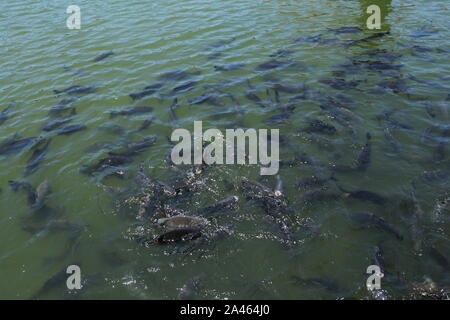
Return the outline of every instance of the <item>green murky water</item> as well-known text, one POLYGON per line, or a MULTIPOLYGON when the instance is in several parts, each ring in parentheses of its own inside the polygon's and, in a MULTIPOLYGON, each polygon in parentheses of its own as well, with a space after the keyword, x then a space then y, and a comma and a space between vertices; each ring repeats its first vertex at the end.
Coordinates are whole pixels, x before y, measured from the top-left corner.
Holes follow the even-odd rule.
MULTIPOLYGON (((448 207, 436 213, 437 202, 449 196, 448 124, 449 62, 448 4, 444 1, 378 1, 383 13, 382 31, 390 30, 390 35, 346 46, 345 41, 366 38, 371 32, 336 34, 326 29, 347 26, 365 28, 365 9, 372 1, 173 1, 50 1, 3 1, 0 5, 0 111, 11 105, 9 116, 0 127, 2 141, 16 133, 23 137, 40 136, 51 139, 44 161, 35 172, 25 178, 21 176, 33 150, 30 146, 0 158, 0 298, 78 298, 171 299, 185 297, 182 287, 192 288, 190 298, 231 299, 308 299, 367 298, 365 269, 371 264, 375 245, 382 249, 386 276, 381 282, 386 297, 407 298, 415 284, 424 282, 424 276, 433 280, 438 288, 449 286, 448 265, 450 254, 448 207), (141 166, 148 175, 173 185, 183 175, 165 163, 172 127, 167 110, 173 98, 164 96, 178 85, 194 80, 198 82, 192 90, 177 94, 176 126, 192 130, 194 120, 204 120, 204 128, 278 128, 285 142, 280 145, 281 160, 300 159, 303 152, 314 159, 313 165, 301 162, 279 169, 291 211, 280 215, 289 227, 290 246, 283 242, 287 234, 267 219, 268 214, 256 201, 248 201, 240 185, 244 176, 274 187, 275 178, 260 178, 258 166, 211 166, 196 178, 200 187, 186 196, 171 201, 170 205, 191 212, 234 194, 240 198, 237 208, 207 216, 211 232, 227 225, 233 232, 222 239, 173 245, 158 245, 135 240, 143 222, 136 220, 136 184, 133 177, 141 166), (382 205, 348 196, 311 204, 300 202, 303 190, 296 187, 298 180, 315 175, 330 177, 333 165, 350 165, 366 142, 366 132, 371 132, 372 155, 368 170, 334 173, 337 182, 327 182, 329 189, 370 190, 388 199, 382 205), (99 142, 137 141, 148 135, 157 135, 157 143, 134 157, 133 162, 122 167, 126 174, 124 179, 80 174, 80 167, 105 157, 108 150, 98 147, 87 153, 86 148, 99 142), (53 94, 53 90, 77 85, 93 85, 97 92, 83 95, 71 104, 77 110, 71 124, 85 124, 88 129, 65 136, 41 131, 50 109, 69 96, 53 94), (274 83, 306 88, 307 95, 293 101, 295 108, 288 118, 276 124, 262 121, 281 112, 274 102, 274 83), (35 187, 48 178, 52 191, 43 210, 29 209, 24 192, 12 192, 8 180, 27 180, 35 187), (71 264, 80 264, 85 285, 79 293, 64 290, 64 277, 53 286, 40 291, 46 281, 71 264), (159 75, 178 69, 194 73, 189 79, 166 81, 158 92, 133 103, 128 95, 154 83, 159 75), (402 242, 378 227, 363 228, 351 218, 351 212, 368 211, 382 217, 403 235, 402 242), (57 218, 88 224, 79 231, 30 230, 30 226, 41 226, 57 218), (320 119, 337 127, 334 135, 299 133, 307 124, 305 116, 320 119), (340 100, 353 114, 335 119, 319 107, 328 96, 340 100), (153 113, 111 118, 106 111, 134 105, 154 106, 153 113), (73 3, 81 6, 81 30, 67 30, 65 9, 73 3), (356 82, 353 88, 338 90, 318 81, 332 76, 356 82), (275 59, 291 63, 266 71, 254 71, 257 66, 269 60, 279 50, 289 50, 275 59), (220 105, 187 103, 206 91, 216 93, 220 105), (267 108, 261 107, 246 97, 249 87, 248 81, 267 108), (129 193, 112 194, 99 183, 130 188, 129 193), (384 50, 401 54, 379 65, 369 62, 379 60, 384 50), (238 70, 219 72, 213 66, 244 63, 238 70), (445 170, 435 179, 418 179, 425 171, 445 170), (413 209, 412 190, 424 214, 418 219, 413 209), (112 49, 115 54, 94 64, 93 57, 112 49), (152 125, 139 132, 131 132, 151 117, 152 125), (229 92, 237 99, 243 111, 239 118, 229 92), (398 110, 385 119, 376 120, 381 111, 398 110), (391 81, 394 91, 379 81, 391 81), (321 136, 332 143, 316 143, 321 136), (385 138, 388 129, 394 140, 385 138), (356 61, 351 67, 343 62, 356 61)), ((299 95, 279 89, 279 99, 282 104, 299 95)), ((161 232, 150 228, 148 239, 161 232)))

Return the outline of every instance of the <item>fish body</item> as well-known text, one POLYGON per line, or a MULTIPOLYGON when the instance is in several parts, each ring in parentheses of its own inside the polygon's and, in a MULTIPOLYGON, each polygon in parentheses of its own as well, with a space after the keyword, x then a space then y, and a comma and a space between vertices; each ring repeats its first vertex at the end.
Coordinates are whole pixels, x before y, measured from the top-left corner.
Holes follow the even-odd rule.
POLYGON ((197 217, 187 216, 174 216, 172 217, 166 218, 162 218, 158 219, 157 223, 163 226, 173 229, 177 228, 190 227, 199 227, 203 226, 209 222, 206 219, 197 217))
POLYGON ((49 183, 48 179, 44 180, 41 184, 40 183, 36 190, 36 200, 34 204, 29 207, 33 209, 36 210, 43 208, 46 202, 47 198, 51 192, 50 184, 49 183))
POLYGON ((34 172, 38 167, 44 158, 51 140, 47 140, 43 147, 41 148, 36 148, 33 152, 31 156, 28 160, 26 166, 23 176, 27 176, 34 172))
POLYGON ((154 135, 150 135, 137 142, 129 143, 127 146, 125 150, 118 152, 109 152, 108 154, 112 156, 123 156, 127 157, 135 155, 143 151, 147 148, 151 146, 157 141, 157 137, 154 135))
POLYGON ((154 109, 153 107, 147 106, 132 106, 134 107, 130 107, 119 110, 115 110, 109 111, 111 117, 114 117, 120 115, 131 115, 136 114, 149 113, 153 111, 154 109))
POLYGON ((67 135, 84 130, 87 128, 86 125, 82 124, 71 124, 73 125, 68 125, 60 128, 55 131, 58 135, 67 135))
POLYGON ((388 223, 387 223, 385 219, 376 215, 372 213, 364 212, 355 212, 350 214, 351 219, 359 223, 360 224, 367 226, 373 226, 378 227, 393 235, 399 240, 403 240, 403 236, 392 226, 388 223))
POLYGON ((138 92, 132 93, 129 96, 134 100, 138 100, 142 98, 152 94, 158 91, 164 85, 161 83, 155 83, 155 84, 147 86, 142 90, 138 92))
POLYGON ((371 143, 371 137, 370 132, 366 134, 367 141, 365 145, 361 151, 358 155, 354 166, 357 170, 366 170, 368 167, 370 163, 371 159, 371 152, 372 148, 371 143))
POLYGON ((240 197, 234 196, 230 196, 210 206, 205 207, 198 210, 199 215, 200 214, 210 214, 215 213, 219 211, 232 208, 238 202, 239 198, 240 197))
POLYGON ((160 235, 156 238, 156 242, 161 244, 168 243, 172 243, 176 242, 193 240, 197 238, 201 237, 202 233, 201 232, 201 228, 195 227, 185 227, 183 228, 179 228, 168 231, 160 235))
POLYGON ((88 166, 83 166, 80 170, 82 173, 89 174, 97 173, 102 171, 108 168, 115 167, 130 163, 132 161, 129 157, 116 155, 115 156, 111 156, 100 160, 95 164, 88 166))
POLYGON ((75 94, 85 94, 92 93, 96 91, 96 88, 92 86, 84 86, 77 85, 61 90, 54 90, 54 93, 57 94, 61 94, 63 93, 72 95, 75 94))
POLYGON ((65 116, 50 120, 43 125, 42 130, 48 132, 56 129, 62 125, 67 123, 71 121, 73 119, 73 115, 76 113, 75 109, 71 109, 73 110, 71 115, 65 116))
POLYGON ((115 53, 111 50, 106 52, 105 52, 97 56, 92 60, 95 62, 97 62, 105 59, 110 56, 114 54, 115 53))

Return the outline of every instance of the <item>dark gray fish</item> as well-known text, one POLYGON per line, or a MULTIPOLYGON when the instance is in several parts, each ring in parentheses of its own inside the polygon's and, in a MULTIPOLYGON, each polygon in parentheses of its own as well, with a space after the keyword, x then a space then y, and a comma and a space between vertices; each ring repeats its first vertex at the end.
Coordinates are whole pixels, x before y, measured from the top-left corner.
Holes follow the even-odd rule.
POLYGON ((201 74, 200 71, 193 72, 189 72, 181 70, 174 70, 176 71, 171 71, 160 75, 158 78, 158 80, 163 81, 176 81, 183 80, 192 76, 198 75, 201 74))
POLYGON ((309 191, 307 191, 300 195, 299 200, 302 203, 307 204, 311 204, 319 202, 323 202, 333 200, 337 200, 346 196, 346 194, 339 191, 332 190, 324 188, 318 188, 320 189, 316 189, 309 191))
POLYGON ((290 61, 283 61, 275 60, 276 59, 263 63, 259 65, 254 69, 257 71, 265 71, 270 70, 284 66, 291 64, 293 63, 290 61))
POLYGON ((70 97, 72 98, 63 99, 55 106, 50 108, 48 114, 48 116, 57 116, 63 113, 68 110, 75 109, 74 107, 69 107, 67 106, 78 99, 75 97, 70 97))
POLYGON ((387 122, 389 125, 395 128, 399 128, 407 130, 414 130, 414 127, 413 127, 409 125, 398 121, 393 119, 388 119, 387 122))
POLYGON ((179 228, 172 230, 166 232, 160 235, 156 238, 156 242, 161 244, 166 243, 172 243, 176 242, 193 240, 197 238, 201 237, 202 233, 201 232, 201 228, 195 227, 188 227, 184 228, 179 228))
POLYGON ((158 91, 164 85, 161 83, 157 83, 147 86, 142 90, 138 92, 132 93, 129 95, 133 100, 137 100, 149 95, 150 95, 158 91))
POLYGON ((371 141, 371 137, 370 133, 367 133, 366 136, 367 141, 365 145, 357 157, 355 161, 354 167, 358 170, 366 170, 368 167, 370 163, 371 159, 371 152, 372 148, 371 141))
POLYGON ((327 178, 321 178, 315 175, 313 175, 313 176, 305 178, 300 179, 295 185, 299 188, 303 188, 315 186, 319 187, 324 185, 328 182, 332 180, 337 181, 333 174, 331 177, 327 178))
POLYGON ((283 57, 291 54, 295 52, 294 51, 286 49, 281 49, 279 50, 273 54, 270 55, 270 57, 283 57))
POLYGON ((178 120, 175 113, 175 109, 178 104, 178 98, 175 98, 171 105, 170 105, 168 109, 169 117, 169 118, 172 123, 177 121, 178 120))
POLYGON ((335 78, 327 78, 319 80, 319 82, 327 85, 335 89, 340 90, 348 89, 357 87, 360 83, 361 82, 353 80, 351 81, 346 81, 345 79, 335 78))
POLYGON ((203 281, 207 274, 203 273, 201 275, 195 276, 188 281, 179 291, 178 299, 184 300, 186 299, 191 300, 197 296, 202 289, 203 285, 203 281))
POLYGON ((157 220, 158 224, 171 229, 181 228, 192 227, 201 227, 209 223, 208 222, 207 220, 203 218, 191 216, 187 216, 177 215, 179 216, 174 216, 166 218, 161 218, 157 220))
POLYGON ((27 202, 28 206, 32 206, 36 201, 36 197, 37 197, 36 193, 34 189, 30 183, 22 181, 15 181, 11 180, 7 182, 14 193, 20 190, 23 190, 27 192, 27 202))
POLYGON ((231 63, 233 64, 222 65, 218 65, 214 66, 215 70, 218 71, 231 71, 240 69, 244 67, 246 65, 242 63, 231 63))
POLYGON ((147 113, 151 112, 155 109, 153 107, 145 106, 134 106, 132 107, 128 107, 121 110, 115 110, 109 111, 110 115, 110 117, 114 117, 118 115, 129 115, 147 113))
POLYGON ((403 79, 392 79, 390 80, 383 80, 376 83, 379 87, 392 90, 394 92, 398 92, 407 93, 409 89, 409 88, 403 79))
MULTIPOLYGON (((58 288, 62 290, 68 290, 67 288, 66 281, 68 276, 67 271, 67 266, 64 267, 64 268, 53 275, 47 280, 45 282, 41 288, 35 293, 30 297, 30 300, 34 300, 38 299, 47 294, 56 288, 58 288)), ((72 263, 75 265, 80 266, 80 264, 78 263, 72 263)))
POLYGON ((60 128, 55 131, 58 135, 67 135, 84 130, 87 128, 86 125, 82 124, 71 124, 73 125, 68 125, 60 128))
POLYGON ((225 46, 235 41, 237 39, 233 37, 232 39, 226 40, 220 40, 210 44, 206 46, 205 45, 205 50, 213 49, 217 49, 225 46))
POLYGON ((437 263, 448 271, 450 268, 450 259, 447 257, 440 251, 434 246, 430 246, 428 251, 430 255, 437 263))
POLYGON ((81 167, 80 172, 86 174, 91 175, 95 173, 97 173, 109 168, 116 167, 132 162, 132 161, 129 157, 121 156, 112 156, 105 158, 101 159, 96 163, 95 164, 81 167))
POLYGON ((187 101, 191 104, 201 104, 206 103, 217 106, 224 106, 224 103, 219 100, 215 94, 211 93, 206 93, 199 96, 190 99, 187 101))
POLYGON ((153 122, 153 118, 149 118, 149 119, 144 120, 140 126, 136 129, 131 131, 133 133, 135 133, 143 131, 150 127, 150 126, 153 122))
POLYGON ((85 94, 92 93, 96 91, 96 88, 92 86, 84 86, 77 85, 61 90, 53 90, 55 94, 63 94, 61 93, 70 94, 85 94))
POLYGON ((375 33, 367 37, 360 39, 356 40, 352 40, 345 42, 344 43, 345 46, 350 46, 376 39, 383 37, 390 34, 390 31, 385 31, 387 32, 381 32, 375 33))
POLYGON ((179 85, 172 90, 171 94, 175 94, 184 92, 192 90, 198 83, 197 81, 189 81, 179 85))
POLYGON ((316 43, 320 41, 322 36, 322 34, 319 34, 317 35, 301 36, 294 39, 292 40, 295 42, 301 42, 316 43))
POLYGON ((106 52, 105 52, 97 56, 92 60, 95 62, 97 62, 102 60, 114 54, 115 53, 111 50, 106 52))
POLYGON ((62 125, 71 121, 72 121, 73 117, 76 113, 76 109, 73 108, 71 114, 66 116, 64 116, 54 119, 48 121, 43 125, 42 130, 47 132, 56 129, 62 125))
POLYGON ((334 126, 324 122, 322 120, 309 118, 310 117, 305 117, 308 123, 307 127, 300 130, 301 132, 314 133, 322 133, 330 135, 334 135, 337 131, 335 127, 334 126))
POLYGON ((349 195, 347 196, 349 197, 360 200, 373 202, 374 203, 378 205, 382 205, 386 204, 387 200, 385 197, 377 193, 369 191, 363 190, 351 191, 341 188, 343 187, 338 186, 339 189, 343 192, 349 195))
POLYGON ((48 147, 51 141, 51 139, 49 139, 45 141, 45 143, 42 148, 36 148, 33 152, 31 156, 28 160, 23 175, 25 177, 36 171, 36 170, 45 157, 48 147))
POLYGON ((150 135, 148 136, 143 138, 142 140, 135 142, 130 143, 127 145, 125 150, 117 152, 109 152, 108 154, 111 156, 128 157, 133 156, 143 151, 154 144, 157 140, 157 137, 154 135, 150 135))
POLYGON ((12 104, 11 104, 7 106, 4 110, 0 112, 0 125, 4 123, 8 118, 11 110, 12 108, 12 104))
POLYGON ((255 93, 251 91, 246 91, 245 95, 249 100, 253 101, 261 107, 266 108, 266 107, 263 103, 260 97, 255 93))
POLYGON ((441 161, 445 159, 446 152, 445 151, 446 142, 445 141, 441 141, 433 153, 433 160, 437 162, 441 161))
POLYGON ((37 137, 19 138, 16 134, 13 138, 8 138, 0 144, 0 155, 7 155, 13 153, 18 152, 31 145, 40 139, 41 138, 37 137))
POLYGON ((46 203, 48 197, 51 192, 50 184, 49 183, 48 179, 45 179, 36 189, 36 201, 29 207, 35 210, 38 210, 44 207, 46 203))
POLYGON ((380 272, 384 274, 384 276, 386 272, 384 259, 383 254, 383 252, 380 246, 376 245, 375 245, 373 249, 374 249, 373 256, 371 260, 371 263, 378 266, 380 268, 380 272))
POLYGON ((385 219, 376 215, 372 213, 366 212, 352 212, 354 213, 350 213, 350 218, 356 222, 362 225, 370 227, 373 226, 378 227, 389 233, 394 235, 398 240, 403 240, 403 236, 392 226, 388 223, 387 223, 385 219))
POLYGON ((267 119, 263 120, 264 123, 279 123, 287 121, 291 116, 293 113, 293 111, 286 111, 272 116, 267 119))
POLYGON ((308 89, 306 86, 306 85, 295 86, 291 86, 283 84, 278 83, 274 83, 270 85, 273 89, 281 92, 290 93, 299 93, 304 92, 308 89))
POLYGON ((351 33, 362 32, 362 29, 358 27, 341 27, 334 29, 328 28, 328 31, 333 33, 340 34, 351 33))
POLYGON ((239 197, 235 196, 230 196, 210 206, 205 207, 197 210, 197 214, 210 214, 215 213, 222 210, 230 209, 238 203, 239 197))

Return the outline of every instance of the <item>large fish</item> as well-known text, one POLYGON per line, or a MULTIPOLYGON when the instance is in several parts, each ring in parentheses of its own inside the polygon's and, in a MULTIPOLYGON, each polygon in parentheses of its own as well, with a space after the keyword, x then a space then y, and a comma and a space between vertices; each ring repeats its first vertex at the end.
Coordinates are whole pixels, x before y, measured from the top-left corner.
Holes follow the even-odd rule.
POLYGON ((143 138, 142 140, 130 143, 127 145, 125 150, 117 152, 109 152, 108 154, 112 156, 123 156, 128 157, 133 156, 143 151, 147 148, 151 146, 156 142, 157 138, 155 135, 150 135, 148 136, 143 138))
POLYGON ((372 213, 366 212, 354 212, 350 214, 350 218, 356 222, 362 225, 369 227, 373 226, 378 227, 387 232, 395 236, 399 240, 403 240, 403 236, 392 226, 383 218, 376 215, 372 213))
POLYGON ((97 56, 92 60, 95 62, 97 62, 105 59, 110 56, 114 54, 115 53, 111 50, 106 52, 105 52, 97 56))
POLYGON ((96 91, 96 88, 92 86, 84 86, 77 85, 61 90, 54 90, 54 93, 57 94, 61 94, 63 93, 72 95, 75 94, 85 94, 92 93, 96 91))
POLYGON ((134 107, 129 107, 119 110, 115 110, 109 111, 111 117, 114 117, 120 115, 129 115, 147 113, 151 112, 155 109, 153 107, 147 106, 132 106, 134 107))
POLYGON ((366 170, 368 167, 370 163, 371 159, 371 152, 372 148, 371 141, 371 137, 370 133, 367 133, 366 136, 367 141, 360 153, 358 155, 354 165, 355 169, 360 170, 366 170))
POLYGON ((43 160, 47 151, 49 145, 51 141, 49 138, 42 147, 43 148, 36 148, 33 152, 31 156, 28 160, 24 171, 23 176, 27 176, 34 172, 38 167, 39 165, 43 160))
POLYGON ((156 242, 161 244, 166 243, 172 243, 176 242, 193 240, 197 238, 201 237, 202 233, 201 232, 201 228, 197 227, 185 227, 183 228, 179 228, 168 231, 160 235, 156 238, 156 242))
POLYGON ((138 92, 132 93, 129 95, 133 100, 137 100, 149 95, 150 95, 158 91, 164 85, 161 83, 157 83, 147 86, 142 90, 138 92))

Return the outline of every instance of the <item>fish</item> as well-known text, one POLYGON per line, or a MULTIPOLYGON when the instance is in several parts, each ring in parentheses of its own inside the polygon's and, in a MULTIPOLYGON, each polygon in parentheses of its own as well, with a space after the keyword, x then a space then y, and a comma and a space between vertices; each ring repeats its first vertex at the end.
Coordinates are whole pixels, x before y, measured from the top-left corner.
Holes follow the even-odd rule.
MULTIPOLYGON (((47 280, 45 282, 39 289, 38 291, 33 294, 30 298, 30 300, 35 300, 47 294, 56 288, 67 290, 67 288, 66 281, 68 276, 67 271, 67 267, 66 265, 63 269, 54 274, 47 280)), ((72 263, 75 265, 80 266, 80 264, 78 263, 72 263)))
POLYGON ((56 105, 55 106, 50 108, 48 114, 49 117, 57 116, 63 113, 68 110, 72 110, 76 108, 72 107, 68 107, 68 105, 72 103, 78 99, 74 97, 70 97, 72 98, 63 99, 56 105))
POLYGON ((277 114, 276 114, 262 121, 265 123, 278 123, 283 122, 289 119, 293 113, 293 111, 288 111, 277 114))
POLYGON ((217 106, 224 106, 224 105, 221 101, 217 99, 216 95, 215 95, 211 93, 206 93, 199 96, 192 98, 188 100, 188 103, 193 104, 201 104, 206 103, 217 106))
POLYGON ((192 90, 198 83, 197 81, 188 81, 177 86, 172 90, 171 94, 175 94, 184 92, 192 90))
POLYGON ((440 251, 434 246, 433 245, 428 248, 429 254, 437 263, 447 271, 449 270, 450 266, 450 259, 447 257, 440 251))
POLYGON ((95 62, 97 62, 105 59, 110 56, 114 54, 115 53, 111 50, 106 52, 105 52, 97 56, 92 60, 95 62))
POLYGON ((226 40, 220 40, 210 44, 205 47, 205 50, 212 49, 217 49, 225 46, 235 41, 236 39, 234 36, 232 39, 226 40))
POLYGON ((307 191, 300 195, 299 200, 299 202, 306 204, 310 204, 318 202, 323 202, 331 200, 337 200, 346 196, 348 195, 339 191, 332 190, 325 188, 319 188, 309 191, 307 191))
POLYGON ((386 272, 384 259, 383 254, 383 252, 380 246, 379 245, 375 245, 373 249, 373 256, 371 260, 371 262, 372 264, 378 266, 380 269, 380 271, 384 276, 386 272))
POLYGON ((360 83, 361 82, 353 80, 351 81, 346 81, 345 79, 337 78, 325 78, 320 80, 319 81, 319 82, 327 85, 335 89, 340 90, 354 88, 356 88, 360 83))
POLYGON ((239 197, 237 196, 230 196, 210 206, 205 207, 197 210, 197 214, 210 214, 218 212, 223 210, 230 209, 238 203, 239 197))
POLYGON ((15 135, 11 138, 8 138, 0 144, 0 155, 7 155, 13 153, 18 152, 35 143, 41 139, 40 137, 33 137, 21 138, 17 136, 19 135, 15 135))
POLYGON ((176 242, 193 240, 198 238, 202 236, 201 228, 197 227, 185 227, 183 228, 177 228, 166 232, 160 235, 155 239, 157 243, 161 244, 168 243, 172 243, 176 242))
POLYGON ((174 70, 176 71, 172 71, 161 74, 157 79, 161 81, 166 81, 177 80, 175 81, 183 80, 189 77, 201 74, 201 72, 200 71, 194 72, 189 72, 181 70, 174 70))
POLYGON ((367 226, 373 226, 378 227, 391 234, 395 236, 399 240, 403 240, 403 236, 394 227, 387 223, 385 219, 374 214, 369 212, 350 212, 350 218, 354 221, 360 224, 367 226))
POLYGON ((379 87, 392 90, 395 93, 399 92, 406 93, 409 91, 409 87, 406 84, 404 80, 400 79, 391 79, 389 80, 383 80, 376 83, 379 87))
POLYGON ((33 152, 31 156, 28 160, 23 175, 25 177, 29 175, 35 171, 43 160, 47 151, 49 145, 51 141, 51 139, 49 139, 45 141, 45 143, 42 148, 36 148, 33 152))
POLYGON ((283 57, 287 55, 289 55, 293 53, 294 53, 294 51, 286 49, 281 49, 279 50, 273 54, 270 55, 270 57, 283 57))
POLYGON ((37 196, 35 191, 31 184, 27 182, 10 180, 8 183, 13 192, 16 192, 23 189, 27 192, 27 202, 28 206, 32 206, 36 201, 37 196))
POLYGON ((47 199, 51 191, 50 185, 48 179, 45 179, 36 189, 36 200, 34 204, 29 207, 33 209, 38 210, 44 207, 47 199))
POLYGON ((143 90, 136 92, 130 94, 129 96, 135 101, 152 94, 158 91, 164 85, 161 83, 156 83, 145 87, 143 90))
POLYGON ((291 278, 294 282, 294 283, 298 285, 315 286, 319 286, 324 288, 329 291, 337 294, 338 293, 342 293, 343 290, 336 280, 329 278, 324 277, 304 278, 299 277, 294 275, 295 276, 291 276, 291 278))
POLYGON ((325 185, 328 181, 337 181, 337 179, 332 175, 328 178, 321 178, 315 175, 313 175, 313 176, 305 178, 300 179, 296 184, 297 189, 298 188, 303 188, 315 186, 321 186, 325 185))
POLYGON ((9 115, 13 106, 14 105, 10 104, 5 109, 0 112, 0 125, 2 125, 9 117, 9 115))
POLYGON ((299 93, 304 92, 309 88, 305 85, 295 86, 291 86, 284 84, 276 83, 271 84, 271 86, 273 89, 281 92, 290 93, 299 93))
POLYGON ((263 108, 266 108, 266 105, 264 105, 260 97, 255 93, 251 91, 247 91, 246 90, 245 95, 249 100, 256 102, 256 104, 263 108))
POLYGON ((154 135, 149 135, 138 141, 130 143, 127 145, 125 150, 118 152, 109 152, 108 154, 111 156, 128 157, 133 156, 143 151, 147 148, 151 146, 157 141, 157 137, 154 135))
POLYGON ((445 151, 446 142, 445 141, 441 141, 433 153, 433 160, 437 162, 441 161, 445 159, 446 152, 445 151))
POLYGON ((161 218, 157 220, 158 224, 171 229, 177 228, 194 227, 200 227, 205 225, 209 223, 208 222, 207 220, 203 218, 190 216, 172 216, 174 217, 165 218, 161 218))
POLYGON ((293 39, 294 42, 303 42, 316 43, 320 41, 322 37, 322 34, 319 34, 315 35, 301 36, 293 39))
POLYGON ((95 173, 97 173, 109 168, 114 167, 120 166, 132 162, 132 161, 129 157, 123 156, 111 156, 109 157, 103 158, 101 159, 96 163, 92 165, 85 165, 81 167, 80 172, 86 174, 91 175, 95 173))
POLYGON ((178 104, 178 98, 175 98, 172 103, 169 107, 168 110, 169 118, 172 123, 176 122, 178 120, 175 113, 175 109, 178 104))
POLYGON ((263 63, 259 65, 254 69, 257 71, 265 71, 270 70, 284 66, 291 64, 293 63, 290 61, 281 61, 273 59, 267 62, 263 63))
POLYGON ((132 106, 134 107, 129 107, 119 110, 113 110, 109 111, 110 117, 114 117, 120 115, 132 115, 137 114, 148 113, 153 112, 154 108, 149 106, 132 106))
POLYGON ((84 86, 77 85, 61 90, 54 90, 52 91, 56 94, 61 94, 63 93, 72 95, 73 94, 85 94, 92 93, 96 92, 96 88, 92 86, 84 86))
POLYGON ((367 37, 360 39, 347 41, 345 42, 344 43, 345 46, 350 46, 376 39, 383 37, 390 34, 390 31, 387 31, 383 32, 378 32, 371 35, 367 37))
POLYGON ((330 135, 334 135, 337 131, 337 130, 334 126, 324 122, 322 120, 309 118, 310 117, 305 117, 308 123, 307 127, 300 130, 300 132, 315 133, 322 133, 330 135))
POLYGON ((43 131, 47 131, 48 132, 53 130, 56 129, 62 125, 71 121, 72 121, 74 115, 76 115, 76 109, 73 108, 71 114, 66 116, 59 117, 55 119, 50 120, 45 123, 42 128, 43 131))
POLYGON ((231 63, 233 64, 223 65, 214 65, 215 71, 231 71, 240 69, 244 67, 246 65, 242 63, 231 63))
POLYGON ((131 133, 137 133, 145 130, 150 127, 154 120, 153 118, 149 118, 149 119, 144 120, 140 126, 136 129, 131 131, 131 133))
POLYGON ((197 296, 201 290, 203 285, 203 281, 207 274, 203 273, 202 274, 195 276, 188 281, 183 287, 179 289, 179 291, 178 299, 186 300, 185 299, 191 300, 197 296))
POLYGON ((58 135, 67 135, 84 130, 87 128, 86 125, 82 124, 71 124, 73 125, 68 125, 60 128, 55 131, 58 135))
POLYGON ((350 26, 351 27, 342 27, 334 29, 328 28, 328 32, 336 33, 337 34, 354 33, 358 32, 362 32, 362 29, 358 27, 354 27, 350 26))
POLYGON ((378 205, 385 205, 387 201, 387 199, 383 196, 377 193, 371 191, 363 190, 352 191, 344 189, 338 185, 338 187, 340 190, 348 195, 348 197, 356 199, 365 201, 369 201, 378 205))
POLYGON ((372 148, 371 141, 371 137, 370 133, 367 133, 366 136, 367 141, 365 145, 361 151, 358 155, 355 161, 354 166, 357 170, 366 170, 368 167, 370 163, 371 159, 372 148))

